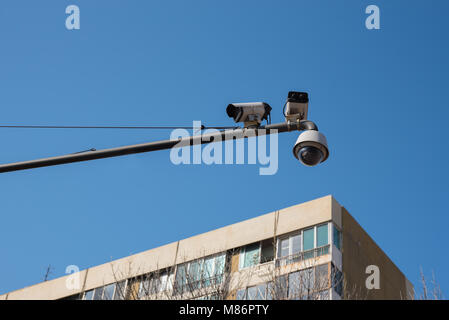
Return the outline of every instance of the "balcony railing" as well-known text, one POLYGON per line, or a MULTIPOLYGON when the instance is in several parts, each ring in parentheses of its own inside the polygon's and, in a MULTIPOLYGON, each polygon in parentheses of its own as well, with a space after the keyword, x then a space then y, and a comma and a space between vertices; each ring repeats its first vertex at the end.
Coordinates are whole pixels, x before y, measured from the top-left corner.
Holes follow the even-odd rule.
POLYGON ((318 257, 329 253, 330 251, 330 246, 329 244, 324 246, 301 252, 291 255, 279 258, 276 259, 276 267, 283 266, 290 264, 299 262, 305 260, 318 257))

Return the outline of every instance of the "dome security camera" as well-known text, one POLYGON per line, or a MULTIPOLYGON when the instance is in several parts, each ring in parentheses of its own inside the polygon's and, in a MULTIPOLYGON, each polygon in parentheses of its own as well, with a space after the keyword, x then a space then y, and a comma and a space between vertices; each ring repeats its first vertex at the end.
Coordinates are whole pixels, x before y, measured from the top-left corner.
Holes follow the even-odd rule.
POLYGON ((323 134, 316 130, 306 130, 301 133, 298 138, 294 146, 293 151, 294 156, 302 163, 307 166, 314 166, 324 161, 328 158, 329 154, 326 137, 323 134))

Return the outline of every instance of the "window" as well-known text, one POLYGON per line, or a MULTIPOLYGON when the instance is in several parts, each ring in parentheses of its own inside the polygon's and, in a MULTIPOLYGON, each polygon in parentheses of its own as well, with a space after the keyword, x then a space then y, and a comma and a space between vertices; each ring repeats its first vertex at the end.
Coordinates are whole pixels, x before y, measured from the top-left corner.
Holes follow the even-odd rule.
POLYGON ((239 300, 271 300, 271 294, 270 289, 272 289, 271 283, 264 283, 254 286, 248 287, 245 289, 241 289, 237 291, 236 299, 239 300))
POLYGON ((124 280, 119 282, 96 288, 85 292, 83 300, 124 300, 125 294, 126 284, 126 280, 124 280))
POLYGON ((340 251, 341 249, 341 231, 336 228, 335 224, 333 224, 333 243, 340 251))
POLYGON ((329 290, 323 290, 318 293, 318 300, 329 300, 329 290))
POLYGON ((188 280, 189 281, 191 285, 191 289, 198 289, 200 286, 201 274, 203 259, 189 263, 189 268, 188 275, 189 275, 188 280))
POLYGON ((300 295, 299 289, 301 288, 300 279, 300 275, 299 270, 298 272, 294 272, 289 274, 288 277, 288 298, 293 299, 291 298, 299 297, 300 295))
POLYGON ((316 290, 314 269, 311 268, 306 269, 291 273, 288 276, 288 299, 309 299, 313 292, 316 290))
POLYGON ((311 229, 304 230, 303 235, 304 239, 303 240, 303 250, 306 251, 310 250, 314 248, 314 228, 309 228, 311 229))
POLYGON ((290 238, 288 238, 280 240, 280 244, 279 257, 284 257, 290 255, 290 238))
POLYGON ((261 242, 261 257, 260 262, 263 263, 271 261, 274 259, 274 252, 273 239, 268 239, 261 242))
POLYGON ((315 277, 314 268, 307 268, 309 269, 300 270, 299 273, 299 283, 300 287, 299 289, 299 293, 302 298, 306 297, 306 299, 309 299, 312 292, 314 292, 316 289, 315 277))
POLYGON ((184 291, 185 287, 187 284, 187 279, 186 270, 187 264, 181 264, 183 265, 178 265, 177 268, 175 282, 175 291, 182 293, 184 291))
POLYGON ((287 275, 283 275, 275 278, 273 285, 272 283, 270 287, 273 289, 271 292, 274 296, 275 301, 276 300, 280 300, 288 298, 287 297, 288 280, 288 276, 287 275))
POLYGON ((316 267, 315 270, 316 285, 317 289, 321 290, 322 289, 327 289, 329 286, 329 279, 328 264, 324 264, 316 267))
POLYGON ((320 225, 314 226, 287 236, 280 237, 277 244, 277 257, 276 266, 285 265, 316 257, 327 254, 329 254, 330 242, 329 230, 330 225, 328 222, 320 225))
POLYGON ((332 287, 334 288, 335 292, 341 296, 342 296, 343 292, 343 274, 332 262, 331 266, 332 270, 332 287))
POLYGON ((122 280, 124 281, 117 282, 115 290, 114 299, 115 300, 123 300, 125 299, 126 289, 126 280, 122 280))
POLYGON ((242 250, 240 256, 240 269, 246 268, 252 266, 259 264, 260 260, 260 243, 258 242, 245 246, 242 250))
POLYGON ((317 227, 317 247, 319 247, 327 245, 329 243, 328 238, 328 224, 324 224, 317 227))
POLYGON ((257 298, 257 293, 258 291, 256 286, 252 286, 254 287, 248 287, 247 290, 247 299, 250 300, 260 300, 258 299, 257 298))
POLYGON ((84 300, 92 300, 93 295, 94 291, 95 290, 90 290, 85 292, 84 300))
POLYGON ((171 290, 171 276, 169 271, 164 270, 162 271, 157 271, 153 273, 145 275, 139 285, 139 289, 138 296, 140 299, 146 297, 150 295, 156 294, 167 290, 171 290))
POLYGON ((301 252, 301 235, 299 234, 295 235, 290 237, 291 247, 290 255, 294 255, 300 252, 301 252))
POLYGON ((156 287, 156 291, 159 292, 165 291, 167 288, 169 279, 169 275, 168 272, 163 272, 159 277, 156 282, 157 283, 156 287))
POLYGON ((279 244, 278 257, 284 257, 294 255, 300 252, 301 252, 301 235, 299 234, 295 234, 290 236, 283 239, 279 240, 279 244))
POLYGON ((305 251, 304 258, 304 259, 308 259, 314 257, 314 253, 315 252, 311 251, 314 247, 315 245, 314 240, 315 242, 315 231, 314 227, 309 229, 303 231, 303 251, 305 251))
POLYGON ((226 253, 222 253, 217 255, 195 260, 191 262, 178 265, 175 280, 175 288, 177 292, 182 292, 187 289, 191 291, 203 287, 208 287, 214 284, 220 284, 222 281, 225 268, 225 263, 226 253))
POLYGON ((324 264, 313 268, 309 268, 301 270, 288 274, 288 287, 284 287, 284 290, 287 291, 287 295, 289 299, 321 299, 320 295, 323 290, 328 290, 329 286, 328 275, 328 264, 324 264))
POLYGON ((102 300, 103 290, 104 292, 104 287, 99 287, 94 290, 94 293, 93 300, 102 300))
POLYGON ((238 289, 236 296, 236 300, 245 300, 246 298, 246 290, 244 289, 240 289, 239 291, 238 289))
POLYGON ((152 280, 148 277, 145 277, 145 279, 141 281, 139 287, 138 298, 141 299, 149 295, 150 295, 151 291, 150 287, 151 281, 152 280))
MULTIPOLYGON (((227 254, 223 253, 215 257, 213 275, 213 280, 214 280, 216 284, 222 282, 225 269, 226 259, 226 255, 227 254)), ((210 281, 208 280, 207 284, 210 285, 210 281)))
POLYGON ((115 283, 108 285, 104 287, 103 300, 112 300, 113 298, 115 287, 115 283))
POLYGON ((317 251, 317 256, 319 256, 330 253, 329 252, 329 246, 327 246, 329 243, 329 239, 328 234, 329 226, 326 222, 326 224, 318 226, 317 229, 317 248, 321 248, 317 251))
POLYGON ((203 278, 208 280, 206 281, 209 281, 210 278, 214 277, 214 269, 215 259, 214 257, 210 257, 206 259, 205 258, 204 262, 202 274, 203 274, 203 278))

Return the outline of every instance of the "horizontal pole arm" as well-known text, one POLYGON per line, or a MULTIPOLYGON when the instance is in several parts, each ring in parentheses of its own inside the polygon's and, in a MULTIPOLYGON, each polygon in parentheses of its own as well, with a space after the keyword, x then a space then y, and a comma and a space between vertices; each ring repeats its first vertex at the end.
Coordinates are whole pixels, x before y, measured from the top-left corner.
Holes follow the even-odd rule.
POLYGON ((91 150, 84 152, 34 160, 0 165, 0 173, 44 167, 65 164, 106 158, 147 152, 187 146, 228 140, 245 138, 262 135, 300 130, 316 130, 316 126, 310 121, 302 121, 299 123, 283 123, 271 124, 264 127, 256 128, 244 128, 229 130, 224 130, 195 136, 191 136, 172 140, 166 140, 100 150, 91 150))

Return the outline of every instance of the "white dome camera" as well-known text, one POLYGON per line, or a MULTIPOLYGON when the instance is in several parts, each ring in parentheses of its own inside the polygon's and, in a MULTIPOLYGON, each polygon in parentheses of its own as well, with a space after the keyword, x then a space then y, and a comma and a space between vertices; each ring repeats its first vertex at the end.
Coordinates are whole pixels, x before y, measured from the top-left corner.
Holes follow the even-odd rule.
POLYGON ((294 156, 302 163, 307 166, 314 166, 324 161, 328 158, 329 154, 326 137, 323 134, 316 130, 306 130, 301 133, 298 138, 294 146, 293 151, 294 156))

